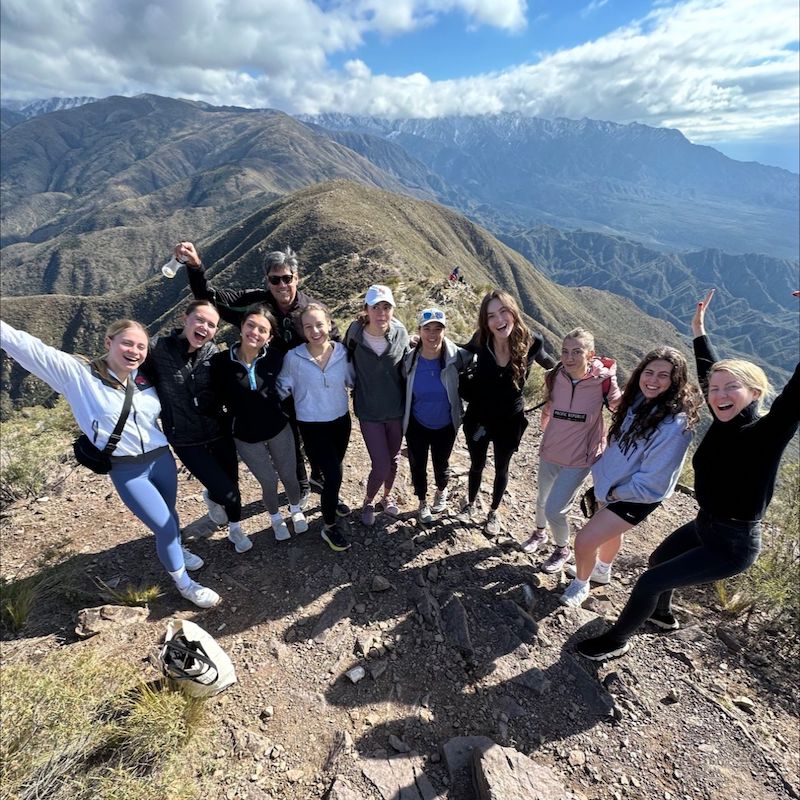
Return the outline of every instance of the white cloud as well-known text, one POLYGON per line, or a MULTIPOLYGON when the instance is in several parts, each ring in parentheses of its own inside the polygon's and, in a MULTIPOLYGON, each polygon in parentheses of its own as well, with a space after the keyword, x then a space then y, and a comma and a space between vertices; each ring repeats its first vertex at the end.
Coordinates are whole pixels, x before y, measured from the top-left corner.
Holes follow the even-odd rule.
MULTIPOLYGON (((678 127, 696 141, 768 137, 798 126, 798 6, 795 0, 688 0, 677 3, 654 2, 652 13, 600 38, 569 49, 539 54, 535 62, 461 79, 435 81, 418 72, 399 77, 376 74, 358 52, 366 36, 399 37, 454 13, 466 27, 489 26, 513 33, 524 28, 527 8, 525 0, 341 0, 320 5, 310 0, 173 0, 143 4, 138 0, 70 0, 3 0, 0 23, 3 96, 8 97, 153 92, 223 104, 281 108, 290 112, 342 111, 389 116, 432 116, 510 111, 542 116, 586 117, 678 127), (351 56, 342 70, 331 68, 332 57, 351 56)), ((585 8, 599 8, 605 0, 593 0, 585 8)))
POLYGON ((581 16, 585 18, 606 5, 608 4, 608 0, 591 0, 591 2, 581 10, 581 16))

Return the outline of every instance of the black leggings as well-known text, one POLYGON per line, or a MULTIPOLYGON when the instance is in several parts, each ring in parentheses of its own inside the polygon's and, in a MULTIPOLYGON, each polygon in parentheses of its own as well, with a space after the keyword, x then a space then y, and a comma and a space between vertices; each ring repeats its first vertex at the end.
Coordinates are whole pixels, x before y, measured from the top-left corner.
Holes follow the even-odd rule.
POLYGON ((464 431, 471 462, 468 478, 468 503, 474 502, 479 490, 490 444, 494 444, 494 455, 495 473, 491 509, 498 509, 508 483, 508 474, 511 458, 518 448, 527 423, 524 418, 518 419, 514 416, 506 425, 491 432, 487 431, 484 426, 476 421, 465 420, 464 431))
POLYGON ((343 474, 342 464, 349 442, 351 430, 351 421, 349 413, 335 420, 323 422, 298 422, 310 463, 320 470, 324 480, 321 498, 322 516, 326 525, 332 525, 336 520, 336 511, 343 474))
POLYGON ((624 641, 657 610, 662 613, 670 612, 673 590, 711 582, 732 576, 744 571, 756 561, 761 547, 761 527, 759 522, 746 522, 716 518, 701 510, 697 518, 671 533, 650 556, 649 569, 640 576, 625 607, 608 633, 610 637, 624 641))
POLYGON ((204 444, 173 446, 174 452, 191 474, 195 476, 208 491, 211 500, 224 507, 230 522, 241 522, 241 499, 238 484, 238 457, 233 439, 227 436, 204 444))
POLYGON ((431 429, 424 426, 415 419, 412 414, 405 434, 412 482, 416 496, 422 501, 426 500, 428 486, 427 479, 428 454, 430 449, 436 487, 440 490, 447 486, 449 478, 449 462, 456 436, 456 432, 452 423, 440 429, 431 429))

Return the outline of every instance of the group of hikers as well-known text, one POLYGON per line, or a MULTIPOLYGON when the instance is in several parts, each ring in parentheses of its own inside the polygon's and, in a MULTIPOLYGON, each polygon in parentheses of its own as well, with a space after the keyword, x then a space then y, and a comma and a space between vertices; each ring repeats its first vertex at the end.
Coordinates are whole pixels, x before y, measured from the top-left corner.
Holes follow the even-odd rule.
MULTIPOLYGON (((201 484, 211 522, 224 527, 237 554, 253 546, 243 527, 237 460, 241 459, 259 483, 275 538, 280 541, 309 530, 305 512, 312 489, 320 493, 322 539, 336 552, 350 548, 343 519, 352 513, 340 496, 345 455, 351 435, 350 396, 370 461, 360 515, 362 525, 374 526, 377 514, 399 515, 394 486, 404 438, 420 524, 427 525, 449 508, 449 462, 458 431, 462 427, 470 459, 466 505, 457 511, 464 523, 480 524, 489 538, 501 533, 499 510, 506 490, 510 465, 527 425, 522 392, 534 361, 546 369, 534 528, 521 549, 535 555, 553 537, 553 546, 538 568, 551 575, 565 571, 574 578, 559 598, 566 606, 579 606, 587 599, 591 583, 607 584, 624 536, 673 493, 699 420, 703 394, 690 378, 686 359, 677 349, 663 345, 648 352, 620 390, 614 361, 596 355, 593 333, 579 327, 566 333, 558 361, 546 351, 542 336, 528 328, 512 295, 496 288, 481 299, 475 335, 460 345, 447 337, 447 312, 438 306, 420 309, 412 336, 397 318, 392 288, 378 284, 368 287, 362 312, 341 336, 325 305, 298 289, 298 260, 291 247, 265 255, 263 288, 236 290, 211 286, 194 244, 181 241, 174 254, 186 267, 193 298, 184 311, 181 327, 151 341, 142 323, 121 319, 108 326, 103 355, 87 363, 0 321, 0 346, 21 365, 66 397, 81 431, 102 451, 121 417, 127 389, 134 387, 130 410, 111 456, 110 478, 125 505, 155 534, 157 555, 183 597, 203 609, 218 604, 219 594, 189 577, 204 561, 183 546, 177 510, 177 470, 172 451, 201 484), (590 474, 592 516, 574 538, 574 560, 567 515, 590 474), (494 477, 488 514, 479 516, 477 500, 490 445, 493 449, 494 477), (213 342, 221 318, 237 327, 239 340, 225 351, 213 342), (278 483, 282 483, 288 507, 282 510, 278 483), (428 458, 432 461, 433 491, 428 486, 428 458), (607 432, 603 408, 612 412, 607 432)), ((614 625, 605 634, 578 644, 580 654, 599 660, 626 653, 632 633, 647 621, 669 631, 680 627, 671 607, 673 590, 732 576, 748 568, 759 555, 762 519, 771 498, 781 455, 799 426, 800 366, 767 412, 763 406, 771 390, 762 368, 740 359, 719 360, 705 332, 705 315, 713 290, 697 305, 692 322, 697 372, 714 420, 692 457, 699 514, 659 544, 614 625)))

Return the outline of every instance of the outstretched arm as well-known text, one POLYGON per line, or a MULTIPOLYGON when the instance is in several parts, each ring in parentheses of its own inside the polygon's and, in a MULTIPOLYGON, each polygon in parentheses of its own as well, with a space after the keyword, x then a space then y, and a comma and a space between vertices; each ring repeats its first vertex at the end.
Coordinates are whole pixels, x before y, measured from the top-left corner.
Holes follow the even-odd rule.
POLYGON ((702 301, 698 302, 691 322, 692 330, 694 336, 693 345, 698 376, 701 385, 705 391, 708 374, 713 364, 720 359, 707 337, 705 327, 705 315, 709 304, 716 290, 712 287, 702 301))

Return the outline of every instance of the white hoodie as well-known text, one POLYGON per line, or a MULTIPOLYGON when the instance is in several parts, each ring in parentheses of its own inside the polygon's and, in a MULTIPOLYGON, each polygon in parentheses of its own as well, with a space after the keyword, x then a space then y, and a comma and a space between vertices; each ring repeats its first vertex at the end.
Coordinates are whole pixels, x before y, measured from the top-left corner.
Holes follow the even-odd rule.
MULTIPOLYGON (((57 392, 65 396, 79 427, 99 450, 104 448, 120 416, 125 396, 125 392, 106 383, 90 369, 90 365, 69 354, 47 345, 37 338, 0 320, 0 347, 24 368, 44 381, 57 392)), ((161 408, 156 391, 135 369, 130 375, 139 390, 134 392, 131 409, 123 430, 121 439, 112 456, 137 456, 167 445, 167 441, 157 423, 161 408)))

